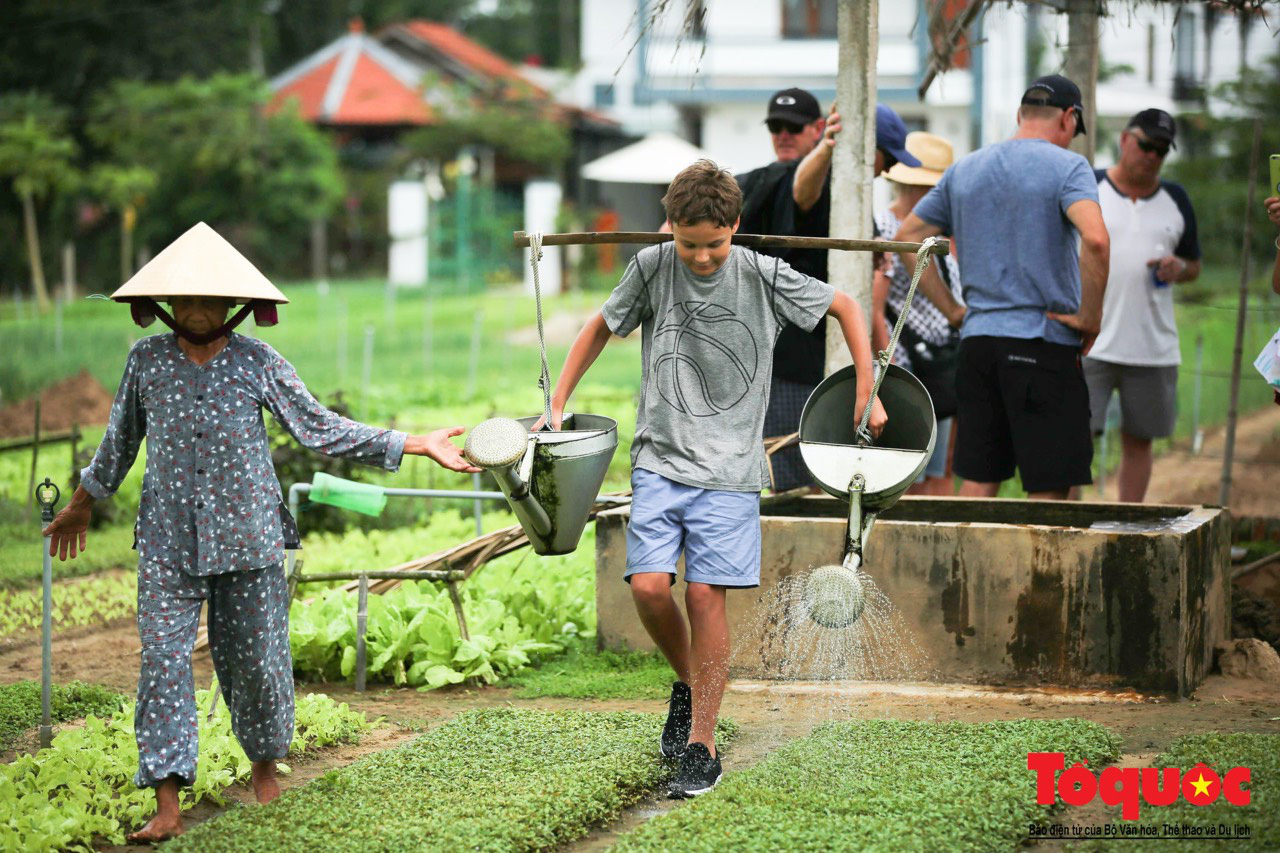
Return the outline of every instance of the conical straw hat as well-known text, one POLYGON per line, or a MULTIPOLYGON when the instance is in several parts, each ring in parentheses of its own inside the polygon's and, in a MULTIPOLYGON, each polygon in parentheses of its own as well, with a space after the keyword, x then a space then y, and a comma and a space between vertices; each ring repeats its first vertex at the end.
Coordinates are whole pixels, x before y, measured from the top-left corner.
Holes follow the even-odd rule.
POLYGON ((255 266, 207 224, 200 221, 157 255, 112 295, 111 299, 122 300, 132 297, 149 297, 163 302, 175 296, 211 296, 231 298, 238 303, 261 300, 284 304, 290 301, 255 266))

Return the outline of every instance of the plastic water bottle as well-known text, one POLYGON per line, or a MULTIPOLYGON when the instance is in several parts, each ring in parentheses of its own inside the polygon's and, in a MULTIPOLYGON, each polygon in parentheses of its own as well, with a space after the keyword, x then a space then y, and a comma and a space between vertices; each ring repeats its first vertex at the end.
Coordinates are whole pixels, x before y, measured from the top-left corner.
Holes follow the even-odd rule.
POLYGON ((1157 244, 1155 248, 1155 256, 1158 262, 1150 267, 1150 275, 1152 284, 1155 288, 1159 289, 1168 287, 1170 283, 1159 278, 1158 273, 1159 265, 1158 260, 1166 256, 1167 252, 1163 244, 1157 244))

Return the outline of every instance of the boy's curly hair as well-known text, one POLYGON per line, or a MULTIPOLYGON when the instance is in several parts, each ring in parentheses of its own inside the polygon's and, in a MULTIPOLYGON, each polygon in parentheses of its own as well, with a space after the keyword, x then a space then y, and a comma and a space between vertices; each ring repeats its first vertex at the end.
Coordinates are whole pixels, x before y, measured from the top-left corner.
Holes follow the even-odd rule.
POLYGON ((683 169, 671 183, 662 200, 668 219, 673 225, 691 225, 708 221, 718 227, 732 227, 740 216, 743 201, 741 189, 731 174, 710 160, 702 159, 683 169))

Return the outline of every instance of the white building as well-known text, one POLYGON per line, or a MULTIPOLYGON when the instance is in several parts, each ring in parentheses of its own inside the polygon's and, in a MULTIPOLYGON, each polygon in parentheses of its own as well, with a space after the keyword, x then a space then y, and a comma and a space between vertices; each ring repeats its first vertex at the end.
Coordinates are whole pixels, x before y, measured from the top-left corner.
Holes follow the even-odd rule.
MULTIPOLYGON (((717 160, 739 171, 771 161, 771 144, 762 123, 767 100, 774 91, 791 86, 806 87, 825 103, 834 99, 836 65, 835 0, 674 0, 668 14, 637 38, 651 0, 582 0, 582 66, 570 96, 578 105, 611 115, 637 136, 653 130, 673 130, 711 153, 717 160), (705 7, 705 31, 692 37, 679 34, 687 2, 705 7)), ((1018 101, 1028 82, 1040 74, 1061 71, 1067 20, 1042 4, 994 5, 983 12, 971 33, 972 55, 967 66, 938 76, 923 103, 915 95, 927 64, 929 44, 923 21, 924 0, 879 0, 878 98, 896 109, 911 128, 926 129, 952 140, 958 155, 1012 134, 1018 101)), ((1198 106, 1201 91, 1238 77, 1242 66, 1258 69, 1280 49, 1275 31, 1256 19, 1244 27, 1236 14, 1212 11, 1203 3, 1130 4, 1114 0, 1100 26, 1101 77, 1096 98, 1103 132, 1099 140, 1099 164, 1110 161, 1115 132, 1132 113, 1152 105, 1175 113, 1198 106)))

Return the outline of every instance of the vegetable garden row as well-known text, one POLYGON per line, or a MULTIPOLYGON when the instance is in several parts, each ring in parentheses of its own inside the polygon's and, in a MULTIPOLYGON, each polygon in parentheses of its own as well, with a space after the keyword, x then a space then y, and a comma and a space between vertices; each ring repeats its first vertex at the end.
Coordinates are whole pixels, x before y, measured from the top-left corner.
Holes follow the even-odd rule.
MULTIPOLYGON (((167 845, 172 850, 268 851, 289 849, 508 850, 551 849, 580 838, 656 790, 675 768, 655 755, 660 715, 500 708, 464 712, 407 744, 370 755, 289 791, 269 806, 228 809, 167 845)), ((875 720, 826 723, 751 767, 730 773, 715 791, 661 814, 622 836, 615 849, 631 851, 701 851, 774 849, 979 851, 1016 848, 1026 839, 1029 823, 1070 819, 1061 806, 1037 805, 1035 774, 1027 770, 1027 751, 1057 751, 1097 769, 1119 757, 1120 738, 1096 723, 1066 718, 969 724, 875 720)), ((152 792, 133 789, 132 707, 122 701, 115 712, 59 734, 53 747, 0 769, 0 796, 10 817, 0 823, 0 843, 6 850, 87 849, 102 841, 119 843, 126 828, 150 812, 152 792)), ((1234 734, 1181 737, 1155 761, 1155 766, 1251 766, 1251 805, 1143 807, 1140 826, 1250 824, 1252 836, 1240 849, 1276 849, 1280 842, 1280 735, 1234 734)), ((197 785, 184 795, 184 808, 205 798, 224 803, 223 790, 248 775, 248 763, 231 737, 225 712, 205 723, 209 695, 200 693, 202 754, 197 785)), ((364 717, 325 697, 307 695, 298 702, 298 732, 292 755, 357 738, 371 726, 364 717)), ((731 756, 738 727, 726 720, 717 738, 731 756)), ((13 702, 0 687, 0 710, 7 713, 13 702)))

